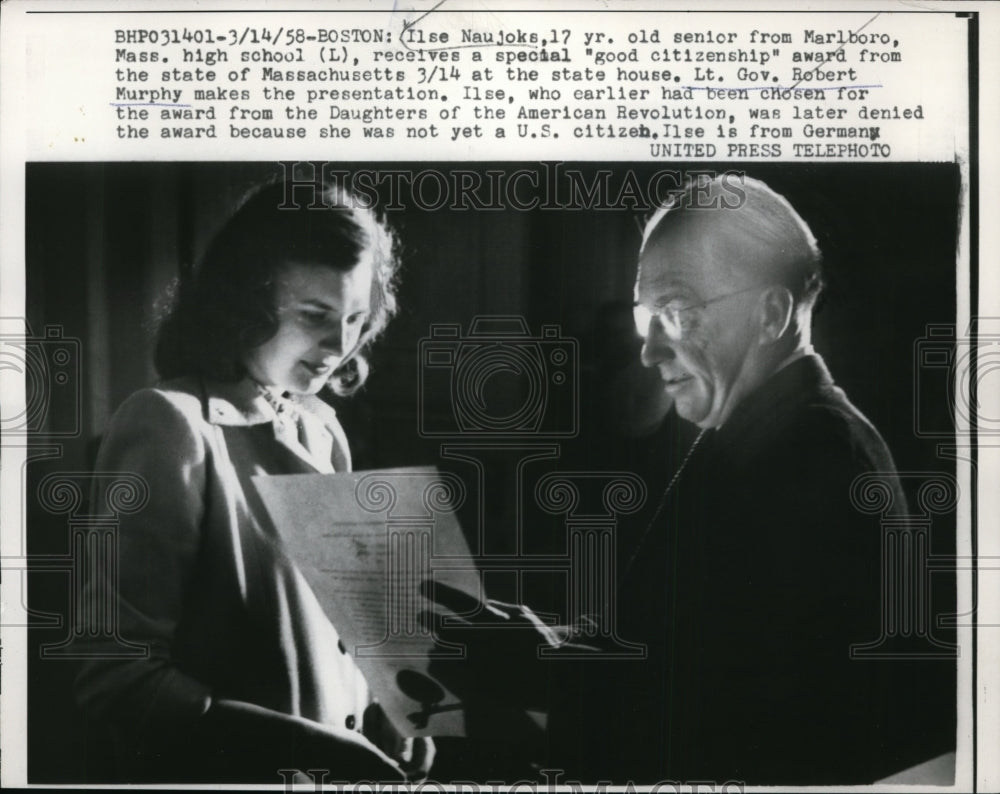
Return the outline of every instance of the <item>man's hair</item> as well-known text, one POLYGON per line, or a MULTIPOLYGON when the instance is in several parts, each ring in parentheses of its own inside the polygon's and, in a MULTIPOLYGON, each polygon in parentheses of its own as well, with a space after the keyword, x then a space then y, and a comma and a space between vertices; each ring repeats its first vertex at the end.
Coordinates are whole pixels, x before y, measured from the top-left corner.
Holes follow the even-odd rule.
POLYGON ((294 203, 292 186, 278 181, 253 192, 215 235, 191 278, 174 282, 171 307, 160 325, 154 365, 162 378, 196 375, 224 381, 238 381, 247 375, 244 363, 248 353, 274 336, 278 329, 276 282, 281 268, 290 262, 317 264, 344 272, 353 269, 368 250, 373 258, 371 314, 355 353, 334 370, 328 385, 338 394, 347 395, 361 387, 369 371, 362 352, 384 328, 396 310, 396 280, 398 265, 395 237, 385 223, 348 193, 333 187, 324 192, 322 206, 311 206, 310 202, 294 203))
POLYGON ((651 216, 643 231, 642 250, 657 240, 680 219, 692 214, 702 218, 709 212, 712 219, 734 230, 743 239, 755 241, 775 254, 764 262, 765 276, 770 282, 784 286, 791 292, 797 309, 811 309, 823 288, 822 256, 814 236, 809 227, 784 196, 777 193, 762 181, 738 173, 725 173, 709 179, 704 175, 691 179, 683 189, 651 216))

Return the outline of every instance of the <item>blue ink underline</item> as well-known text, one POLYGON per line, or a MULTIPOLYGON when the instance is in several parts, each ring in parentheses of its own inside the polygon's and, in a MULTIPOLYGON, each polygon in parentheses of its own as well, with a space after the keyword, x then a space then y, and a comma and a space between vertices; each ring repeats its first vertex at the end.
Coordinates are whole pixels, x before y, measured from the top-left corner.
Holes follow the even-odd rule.
POLYGON ((750 91, 771 89, 783 91, 798 90, 809 90, 818 91, 848 89, 868 89, 885 87, 881 84, 861 85, 829 86, 817 86, 801 87, 798 85, 788 87, 776 86, 748 86, 744 87, 734 86, 679 86, 678 88, 685 90, 745 90, 750 91))

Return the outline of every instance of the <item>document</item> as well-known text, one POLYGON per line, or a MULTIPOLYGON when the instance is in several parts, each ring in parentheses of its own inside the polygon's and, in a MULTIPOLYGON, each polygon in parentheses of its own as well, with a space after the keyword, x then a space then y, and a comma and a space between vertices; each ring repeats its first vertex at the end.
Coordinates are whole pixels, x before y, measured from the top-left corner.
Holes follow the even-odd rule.
POLYGON ((300 569, 398 732, 405 736, 456 736, 464 734, 463 712, 456 696, 428 674, 427 667, 434 657, 461 656, 463 649, 437 644, 426 619, 433 605, 422 593, 432 582, 442 582, 478 598, 479 578, 452 506, 463 490, 460 480, 433 467, 332 474, 313 474, 254 477, 254 483, 288 551, 300 569))

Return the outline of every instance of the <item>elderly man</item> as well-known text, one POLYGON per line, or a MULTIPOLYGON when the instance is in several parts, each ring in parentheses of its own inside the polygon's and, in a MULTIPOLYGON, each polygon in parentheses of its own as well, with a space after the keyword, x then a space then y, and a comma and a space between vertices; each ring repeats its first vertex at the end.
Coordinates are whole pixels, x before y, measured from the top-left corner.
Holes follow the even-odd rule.
MULTIPOLYGON (((702 429, 667 483, 650 489, 659 506, 622 566, 617 612, 621 637, 647 645, 644 661, 602 661, 601 653, 573 664, 551 660, 546 678, 551 716, 548 763, 587 780, 707 780, 770 784, 868 783, 947 750, 954 739, 953 668, 923 661, 852 659, 851 647, 880 637, 881 533, 879 521, 852 504, 851 485, 863 473, 879 472, 902 514, 906 505, 890 452, 874 427, 837 387, 810 343, 811 311, 822 284, 819 252, 811 231, 788 202, 760 181, 722 177, 693 187, 648 222, 639 258, 635 311, 644 365, 658 369, 678 416, 702 429), (918 706, 920 696, 935 702, 933 718, 918 706)), ((528 692, 534 682, 527 674, 508 688, 528 692)), ((511 654, 497 653, 509 672, 511 654)))
POLYGON ((642 362, 658 368, 679 417, 703 429, 663 496, 663 504, 625 576, 621 609, 627 636, 640 636, 648 643, 652 662, 637 679, 622 678, 634 704, 647 692, 645 712, 618 713, 623 735, 634 734, 634 726, 662 726, 664 757, 652 764, 637 736, 618 748, 626 767, 643 767, 685 777, 735 778, 752 783, 864 783, 907 765, 891 746, 893 716, 876 706, 885 692, 877 662, 852 660, 849 648, 879 636, 881 527, 851 503, 851 483, 863 472, 883 472, 900 508, 905 506, 892 458, 880 435, 834 383, 810 343, 811 311, 821 286, 820 255, 811 232, 789 203, 762 183, 748 178, 728 186, 722 177, 682 196, 674 209, 658 213, 648 225, 638 264, 636 317, 643 339, 642 362))

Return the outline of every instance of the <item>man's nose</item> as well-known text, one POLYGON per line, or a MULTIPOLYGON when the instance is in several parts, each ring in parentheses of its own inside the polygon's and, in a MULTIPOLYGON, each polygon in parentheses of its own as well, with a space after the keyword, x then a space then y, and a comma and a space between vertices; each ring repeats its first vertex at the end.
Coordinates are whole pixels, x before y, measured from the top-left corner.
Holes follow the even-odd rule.
POLYGON ((641 351, 641 363, 647 367, 653 367, 662 362, 672 360, 676 355, 671 341, 658 318, 654 317, 651 321, 646 335, 643 339, 641 351))

